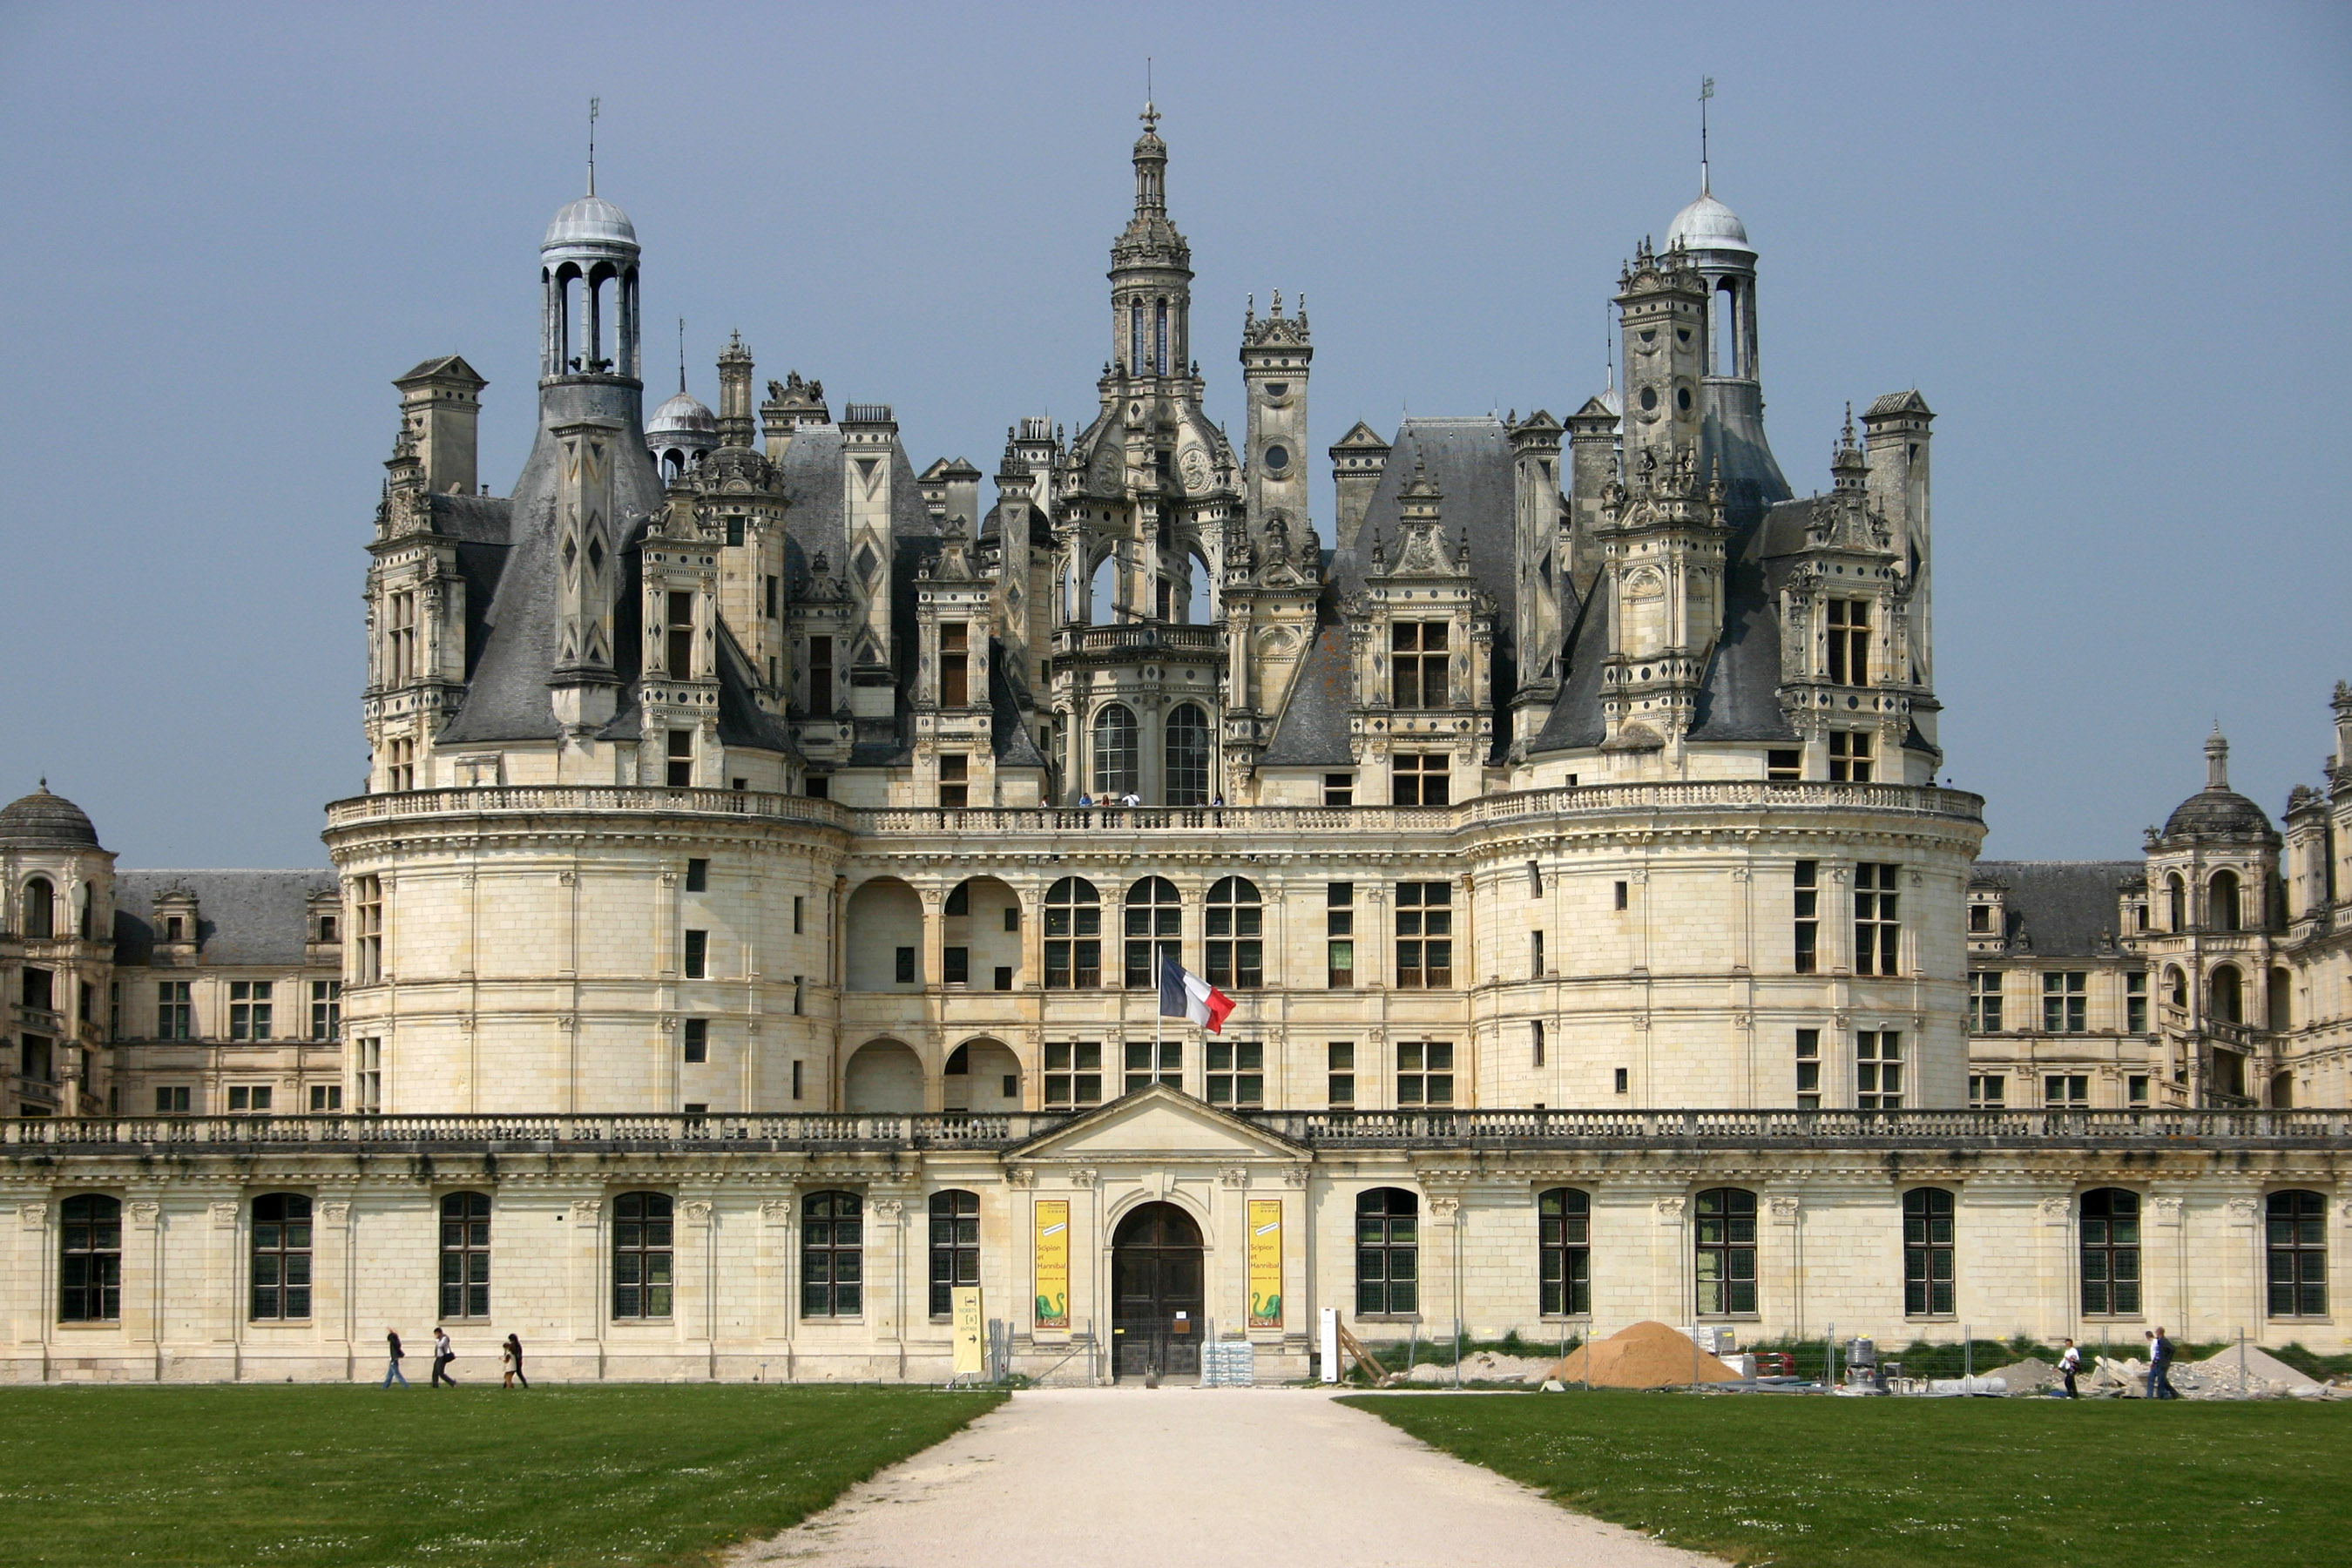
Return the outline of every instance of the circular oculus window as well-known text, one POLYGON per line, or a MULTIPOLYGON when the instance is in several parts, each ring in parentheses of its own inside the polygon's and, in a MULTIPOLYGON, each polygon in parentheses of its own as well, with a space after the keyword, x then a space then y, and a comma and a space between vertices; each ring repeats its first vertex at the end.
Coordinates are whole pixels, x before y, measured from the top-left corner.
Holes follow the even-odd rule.
POLYGON ((1278 472, 1286 468, 1289 459, 1289 454, 1284 446, 1276 444, 1268 446, 1264 451, 1264 458, 1269 469, 1278 472))

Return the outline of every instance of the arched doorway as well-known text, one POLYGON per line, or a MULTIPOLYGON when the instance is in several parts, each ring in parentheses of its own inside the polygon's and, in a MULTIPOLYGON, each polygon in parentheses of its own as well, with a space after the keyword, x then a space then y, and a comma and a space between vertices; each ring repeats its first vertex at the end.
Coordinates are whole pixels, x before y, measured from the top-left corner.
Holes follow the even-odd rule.
POLYGON ((920 1113, 925 1106, 925 1081, 921 1060, 911 1048, 893 1039, 877 1039, 860 1047, 850 1059, 845 1075, 844 1108, 853 1113, 920 1113))
POLYGON ((1164 1201, 1140 1205, 1119 1223, 1113 1238, 1114 1376, 1140 1375, 1156 1369, 1163 1377, 1199 1373, 1204 1326, 1204 1277, 1202 1241, 1198 1226, 1185 1210, 1164 1201))

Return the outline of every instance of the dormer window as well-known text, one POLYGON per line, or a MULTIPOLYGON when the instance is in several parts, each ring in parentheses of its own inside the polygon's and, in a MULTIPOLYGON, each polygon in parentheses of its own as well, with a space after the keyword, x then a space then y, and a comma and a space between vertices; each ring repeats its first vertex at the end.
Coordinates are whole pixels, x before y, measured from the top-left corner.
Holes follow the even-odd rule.
POLYGON ((1864 687, 1869 684, 1869 603, 1862 600, 1832 599, 1828 605, 1828 679, 1832 683, 1864 687))
POLYGON ((171 942, 179 942, 184 941, 184 917, 174 915, 166 917, 164 921, 164 941, 171 942))
POLYGON ((1399 709, 1443 708, 1448 704, 1448 623, 1444 621, 1420 622, 1394 622, 1391 630, 1391 705, 1399 709))

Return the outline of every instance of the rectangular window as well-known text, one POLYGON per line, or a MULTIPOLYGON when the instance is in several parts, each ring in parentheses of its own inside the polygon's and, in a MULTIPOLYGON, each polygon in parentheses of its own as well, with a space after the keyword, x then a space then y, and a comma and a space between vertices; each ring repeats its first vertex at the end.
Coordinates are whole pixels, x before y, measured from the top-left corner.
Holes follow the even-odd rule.
POLYGON ((2005 1079, 1999 1075, 1970 1075, 1969 1079, 1969 1104, 1971 1109, 1987 1110, 2000 1110, 2005 1108, 2005 1079))
POLYGON ((951 985, 968 985, 970 982, 970 948, 963 946, 950 946, 943 949, 943 983, 951 985))
POLYGON ((1591 1194, 1579 1189, 1559 1188, 1538 1194, 1539 1310, 1544 1316, 1583 1316, 1591 1311, 1590 1230, 1591 1194))
POLYGON ((793 978, 793 1016, 804 1016, 805 989, 804 976, 795 974, 793 978))
POLYGON ((2079 1110, 2089 1108, 2088 1076, 2081 1074, 2049 1074, 2043 1079, 2045 1110, 2079 1110))
POLYGON ((1454 1050, 1450 1042, 1404 1041, 1397 1045, 1396 1105, 1402 1109, 1423 1107, 1451 1107, 1454 1102, 1454 1050))
POLYGON ((2149 1103, 2150 1076, 2147 1074, 2126 1075, 2126 1100, 2129 1107, 2137 1109, 2146 1109, 2149 1103))
POLYGON ((807 665, 808 694, 808 710, 812 715, 824 716, 835 711, 834 655, 833 639, 830 636, 811 636, 808 640, 807 665))
POLYGON ((703 1018, 688 1018, 683 1022, 683 1059, 689 1063, 702 1063, 708 1061, 708 1020, 703 1018))
POLYGON ((1130 1040, 1126 1044, 1124 1092, 1132 1093, 1149 1086, 1155 1081, 1181 1090, 1182 1046, 1181 1039, 1130 1040))
POLYGON ((1102 1097, 1102 1049, 1099 1042, 1047 1042, 1044 1047, 1043 1103, 1046 1110, 1066 1110, 1100 1103, 1102 1097))
POLYGON ((230 986, 230 1017, 229 1038, 236 1041, 266 1040, 271 1037, 274 985, 272 982, 231 982, 230 986))
POLYGON ((192 983, 185 981, 166 981, 158 983, 158 1016, 155 1037, 161 1040, 186 1040, 192 1037, 192 983))
POLYGON ((1867 601, 1832 599, 1828 605, 1828 678, 1832 683, 1857 686, 1869 686, 1870 657, 1869 605, 1867 601))
POLYGON ((353 1081, 358 1111, 380 1114, 383 1108, 382 1083, 382 1043, 379 1038, 358 1040, 353 1081))
POLYGON ((730 515, 726 520, 726 539, 728 546, 740 549, 744 543, 744 518, 740 515, 730 515))
POLYGON ((1355 984, 1355 950, 1353 924, 1353 884, 1349 882, 1327 883, 1327 988, 1351 988, 1355 984))
POLYGON ((1255 886, 1241 879, 1227 879, 1212 887, 1204 914, 1204 959, 1209 984, 1223 989, 1254 989, 1263 986, 1263 910, 1255 886))
POLYGON ((1405 753, 1392 756, 1392 804, 1398 805, 1444 805, 1450 803, 1450 755, 1443 753, 1405 753))
POLYGON ((1854 919, 1854 970, 1857 974, 1893 975, 1898 973, 1900 928, 1896 888, 1899 868, 1892 863, 1863 863, 1855 867, 1854 919))
POLYGON ((899 946, 895 949, 894 983, 903 984, 911 984, 918 983, 918 972, 916 961, 916 949, 912 946, 899 946))
MULTIPOLYGON (((1798 1110, 1818 1110, 1820 1106, 1820 1030, 1816 1028, 1801 1028, 1796 1031, 1795 1058, 1795 1080, 1798 1110)), ((1621 1091, 1623 1069, 1620 1069, 1621 1091)))
POLYGON ((804 931, 804 910, 805 900, 803 895, 794 895, 793 900, 793 930, 794 934, 803 934, 804 931))
POLYGON ((943 623, 940 626, 940 684, 941 707, 961 708, 968 705, 968 630, 966 623, 943 623))
POLYGON ((2002 1031, 2002 974, 1998 972, 1970 972, 1969 978, 1969 1002, 1968 1028, 1971 1034, 1995 1034, 2002 1031))
POLYGON ((1870 731, 1836 730, 1829 733, 1830 778, 1832 782, 1870 783, 1873 777, 1873 736, 1870 731))
POLYGON ((707 890, 709 861, 706 858, 689 858, 687 863, 685 888, 688 892, 701 892, 707 890))
POLYGON ((1969 909, 1969 931, 1973 934, 1990 933, 1992 929, 1991 921, 1992 908, 1990 904, 1979 902, 1971 904, 1969 909))
POLYGON ((1323 805, 1327 807, 1348 807, 1353 805, 1353 775, 1349 773, 1328 773, 1323 776, 1323 805))
POLYGON ((1544 891, 1543 880, 1539 863, 1532 860, 1526 863, 1528 883, 1528 896, 1532 898, 1540 898, 1544 891))
POLYGON ((310 1037, 315 1040, 331 1040, 338 1036, 340 1028, 340 1003, 341 982, 330 980, 310 982, 310 1037))
POLYGON ((691 787, 694 782, 694 733, 691 730, 675 729, 667 731, 666 782, 668 787, 677 788, 691 787))
POLYGON ((2080 1033, 2087 1030, 2087 972, 2045 972, 2042 976, 2042 1028, 2045 1033, 2080 1033))
POLYGON ((417 636, 416 595, 412 591, 394 593, 389 596, 387 611, 387 666, 388 684, 398 685, 410 681, 417 672, 417 636))
POLYGON ((1541 1069, 1546 1064, 1546 1033, 1544 1024, 1539 1020, 1531 1022, 1532 1067, 1541 1069))
POLYGON ((1905 1262, 1906 1316, 1950 1316, 1956 1310, 1955 1237, 1955 1194, 1948 1189, 1915 1187, 1903 1197, 1905 1262))
POLYGON ((1352 1109, 1355 1101, 1354 1047, 1351 1042, 1331 1042, 1327 1047, 1327 1100, 1331 1109, 1352 1109))
POLYGON ((964 809, 969 804, 969 758, 965 753, 947 753, 939 757, 939 805, 943 808, 964 809))
POLYGON ((684 933, 684 975, 688 978, 708 978, 708 931, 703 930, 688 929, 684 933))
POLYGON ((1621 1067, 1614 1069, 1613 1093, 1621 1095, 1629 1094, 1629 1068, 1621 1067))
POLYGON ((792 1062, 791 1079, 791 1097, 795 1102, 803 1099, 803 1062, 797 1058, 792 1062))
POLYGON ((672 679, 688 679, 692 675, 693 622, 693 595, 689 592, 670 592, 667 595, 666 640, 666 671, 672 679))
POLYGON ((1900 1031, 1883 1030, 1879 1031, 1856 1031, 1855 1041, 1857 1108, 1863 1110, 1901 1110, 1903 1103, 1904 1089, 1900 1031))
POLYGON ((1210 1104, 1246 1108, 1258 1108, 1264 1104, 1263 1078, 1263 1045, 1253 1042, 1224 1043, 1212 1040, 1205 1045, 1204 1075, 1205 1097, 1210 1104))
POLYGON ((1770 749, 1767 755, 1767 782, 1799 782, 1801 778, 1802 752, 1801 749, 1770 749))
POLYGON ((1794 943, 1794 972, 1801 974, 1815 973, 1817 968, 1818 917, 1819 910, 1818 862, 1805 858, 1795 862, 1793 878, 1794 943))
POLYGON ((1530 978, 1541 979, 1545 972, 1544 931, 1538 930, 1530 931, 1530 978))
POLYGON ((2145 1034, 2147 1030, 2147 987, 2146 971, 2127 972, 2125 976, 2126 993, 2126 1033, 2145 1034))
POLYGON ((228 1110, 232 1112, 247 1111, 265 1114, 272 1109, 273 1087, 266 1085, 244 1086, 231 1086, 228 1090, 228 1110))
POLYGON ((777 619, 779 598, 779 577, 773 574, 763 575, 762 598, 762 607, 763 618, 777 619))
POLYGON ((380 879, 372 875, 353 879, 352 892, 353 920, 351 976, 360 984, 374 984, 382 979, 385 928, 385 905, 380 879))
POLYGON ((1396 889, 1396 985, 1400 988, 1423 989, 1446 988, 1451 986, 1451 883, 1440 881, 1399 883, 1396 889))
POLYGON ((1630 889, 1628 881, 1619 880, 1613 883, 1613 909, 1622 912, 1629 908, 1630 889))
POLYGON ((160 1115, 182 1115, 189 1113, 191 1107, 191 1089, 187 1086, 158 1086, 154 1092, 155 1114, 160 1115))
POLYGON ((1449 706, 1448 650, 1449 622, 1397 622, 1391 625, 1391 707, 1409 710, 1441 708, 1449 706))
POLYGON ((343 1085, 337 1083, 315 1083, 310 1086, 310 1115, 317 1116, 331 1110, 341 1110, 343 1107, 343 1085))

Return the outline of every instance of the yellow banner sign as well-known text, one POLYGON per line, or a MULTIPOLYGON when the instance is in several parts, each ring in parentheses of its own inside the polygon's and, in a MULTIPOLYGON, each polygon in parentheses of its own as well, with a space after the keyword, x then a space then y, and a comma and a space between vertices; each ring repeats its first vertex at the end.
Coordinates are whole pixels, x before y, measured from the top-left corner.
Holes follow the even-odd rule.
POLYGON ((978 1375, 984 1372, 982 1289, 976 1286, 959 1286, 951 1289, 954 1357, 952 1370, 956 1375, 978 1375))
POLYGON ((1249 1231, 1247 1256, 1249 1299, 1249 1328, 1279 1328, 1283 1321, 1283 1267, 1282 1204, 1280 1199, 1253 1199, 1248 1202, 1249 1231))
POLYGON ((1066 1200, 1039 1200, 1034 1204, 1034 1237, 1035 1307, 1034 1326, 1040 1329, 1067 1329, 1070 1322, 1068 1295, 1069 1264, 1069 1203, 1066 1200))

